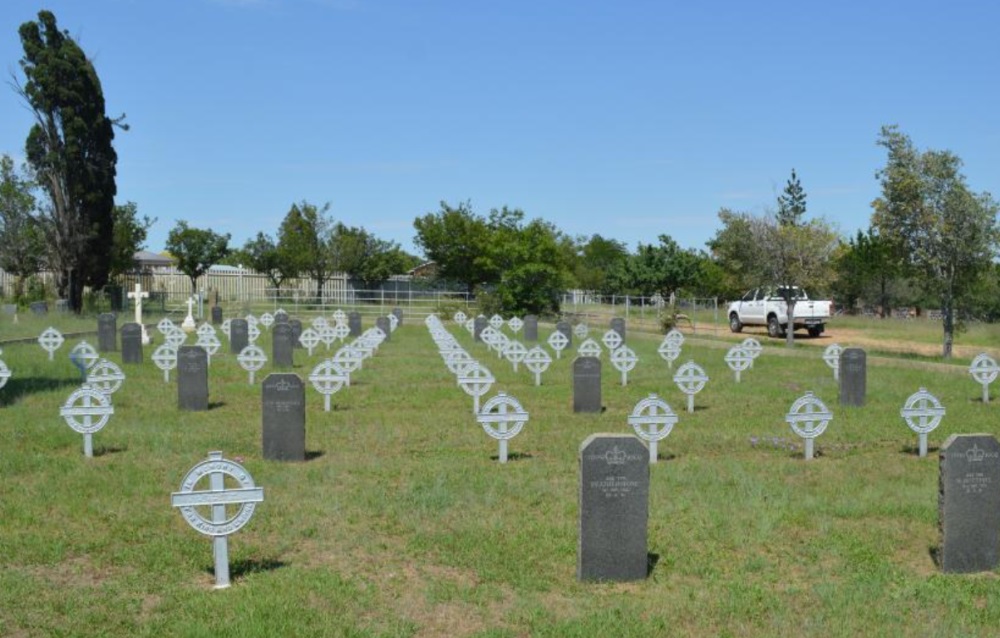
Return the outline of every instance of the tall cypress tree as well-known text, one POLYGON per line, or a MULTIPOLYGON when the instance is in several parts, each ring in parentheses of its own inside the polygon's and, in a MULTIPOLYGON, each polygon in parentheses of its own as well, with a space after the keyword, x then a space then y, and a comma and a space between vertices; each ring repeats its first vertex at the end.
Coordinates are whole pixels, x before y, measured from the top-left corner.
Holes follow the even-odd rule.
POLYGON ((778 204, 777 221, 780 226, 795 226, 800 224, 806 211, 806 194, 797 176, 794 167, 782 195, 778 197, 778 204))
POLYGON ((106 116, 102 86, 92 63, 68 33, 58 29, 54 14, 44 10, 39 12, 37 22, 26 22, 18 28, 25 56, 19 62, 27 80, 18 90, 34 114, 35 120, 26 140, 26 156, 51 204, 46 226, 50 265, 59 272, 59 293, 68 297, 74 312, 82 310, 82 287, 101 288, 107 283, 111 257, 117 155, 112 145, 115 125, 124 126, 121 118, 114 120, 106 116))

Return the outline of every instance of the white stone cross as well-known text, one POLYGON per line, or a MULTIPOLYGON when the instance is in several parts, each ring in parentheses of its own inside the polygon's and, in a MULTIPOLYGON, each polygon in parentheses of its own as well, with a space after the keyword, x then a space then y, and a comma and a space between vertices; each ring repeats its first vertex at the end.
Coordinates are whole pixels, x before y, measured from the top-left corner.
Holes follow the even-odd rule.
POLYGON ((210 334, 215 335, 216 331, 214 327, 208 323, 204 323, 198 327, 195 333, 199 336, 205 336, 210 334))
POLYGON ((626 346, 622 346, 612 351, 610 357, 611 363, 617 370, 621 372, 621 385, 626 387, 628 372, 635 368, 638 358, 635 352, 630 348, 626 346))
POLYGON ((265 328, 269 328, 274 322, 274 318, 272 314, 265 312, 260 316, 259 321, 265 328))
POLYGON ((242 528, 252 517, 257 503, 264 502, 263 489, 256 487, 251 475, 239 464, 223 458, 222 452, 209 452, 209 457, 192 468, 182 480, 180 491, 171 494, 171 505, 178 508, 186 521, 198 532, 213 537, 216 590, 230 586, 228 551, 228 536, 242 528), (209 475, 209 489, 196 491, 195 487, 205 475, 209 475), (233 478, 240 487, 226 489, 225 476, 233 478), (237 506, 231 516, 226 506, 237 506), (211 517, 204 516, 203 509, 211 510, 211 517))
POLYGON ((479 398, 488 392, 495 380, 489 370, 483 366, 477 365, 467 368, 464 373, 458 376, 457 381, 460 386, 467 394, 473 397, 473 413, 478 414, 480 410, 479 407, 479 398))
POLYGON ((249 322, 248 320, 247 327, 248 342, 252 344, 260 337, 261 331, 256 322, 249 322))
POLYGON ((945 410, 937 398, 932 395, 924 388, 920 388, 917 392, 909 397, 901 410, 901 415, 907 423, 908 427, 919 435, 919 455, 922 458, 927 456, 927 435, 937 427, 945 414, 945 410))
POLYGON ((164 381, 169 383, 170 370, 174 369, 177 364, 177 348, 168 344, 161 344, 153 353, 152 358, 156 366, 164 372, 164 381))
POLYGON ((668 367, 672 368, 673 361, 677 359, 681 352, 681 344, 675 340, 670 339, 668 334, 661 343, 658 348, 658 352, 663 359, 668 362, 668 367))
POLYGON ((125 376, 121 369, 113 362, 101 357, 88 371, 86 383, 98 391, 109 396, 117 391, 125 380, 125 376))
POLYGON ((299 342, 307 348, 308 354, 311 357, 314 349, 320 341, 320 335, 314 328, 307 328, 301 332, 299 336, 299 342))
POLYGON ((267 361, 267 357, 263 349, 256 345, 250 344, 243 348, 237 356, 237 360, 242 368, 248 372, 248 383, 253 385, 255 372, 261 369, 267 361))
POLYGON ((736 384, 741 382, 741 372, 751 367, 754 359, 752 354, 741 345, 737 345, 729 349, 725 355, 724 359, 729 368, 734 371, 736 384))
POLYGON ((487 434, 491 437, 498 440, 499 446, 498 459, 500 463, 506 463, 508 459, 507 441, 517 435, 529 419, 529 415, 515 398, 502 393, 488 400, 477 414, 477 420, 487 434))
POLYGON ((350 374, 361 368, 363 361, 363 353, 351 345, 341 347, 334 355, 333 359, 347 374, 346 385, 350 388, 350 374))
POLYGON ((566 348, 569 342, 567 337, 561 332, 557 330, 550 335, 547 341, 549 345, 556 353, 556 357, 557 359, 561 358, 561 351, 566 348))
POLYGON ((316 366, 308 377, 314 388, 324 396, 324 411, 330 412, 331 407, 331 395, 339 391, 345 384, 349 377, 341 368, 338 364, 331 359, 323 361, 316 366))
POLYGON ((92 386, 85 384, 72 393, 60 410, 60 414, 73 430, 84 435, 84 453, 86 457, 93 457, 92 434, 104 428, 113 412, 113 408, 109 397, 92 386))
POLYGON ((540 375, 548 368, 552 361, 551 357, 548 354, 541 346, 535 346, 526 353, 524 360, 525 366, 534 374, 536 387, 540 385, 540 375))
POLYGON ((515 316, 508 320, 507 325, 515 334, 519 333, 523 326, 523 322, 520 318, 515 316))
POLYGON ((688 412, 694 412, 694 395, 701 391, 709 379, 704 370, 698 365, 691 360, 681 366, 675 374, 673 379, 683 393, 687 395, 688 399, 688 412))
POLYGON ((54 353, 64 342, 64 338, 60 332, 54 328, 50 327, 41 333, 38 339, 38 343, 44 350, 48 352, 50 361, 54 360, 54 353))
POLYGON ((232 319, 228 318, 222 322, 220 326, 220 330, 224 333, 226 337, 231 339, 231 325, 232 319))
POLYGON ((142 290, 141 284, 136 282, 134 291, 127 294, 127 297, 134 300, 135 312, 135 322, 141 327, 141 340, 142 344, 147 345, 151 342, 145 328, 142 319, 143 299, 148 298, 150 293, 142 290))
POLYGON ((196 325, 193 315, 193 308, 196 301, 194 296, 188 298, 186 304, 188 308, 188 312, 180 327, 186 332, 190 332, 194 330, 196 325))
POLYGON ((656 463, 658 457, 657 442, 667 437, 679 419, 667 403, 654 394, 650 395, 637 403, 627 421, 632 426, 637 436, 649 443, 649 460, 650 464, 656 463))
POLYGON ((834 343, 826 348, 822 356, 827 365, 833 370, 834 380, 839 380, 839 366, 840 358, 843 348, 838 344, 834 343))
POLYGON ((175 348, 179 348, 187 340, 187 334, 182 330, 174 326, 165 336, 165 342, 175 348))
POLYGON ((823 402, 811 392, 807 393, 795 401, 785 419, 792 428, 793 432, 805 440, 805 460, 813 459, 813 442, 815 438, 822 434, 833 417, 823 402))
POLYGON ((457 375, 460 366, 464 366, 466 362, 473 361, 473 359, 465 350, 453 350, 445 354, 444 361, 450 372, 457 375))
POLYGON ((675 328, 669 331, 665 336, 664 340, 676 343, 678 347, 683 346, 684 340, 684 334, 675 328))
POLYGON ((503 326, 504 322, 503 318, 500 315, 496 314, 489 319, 489 325, 496 330, 498 330, 503 326))
POLYGON ((607 330, 602 337, 602 341, 608 349, 612 353, 622 345, 622 339, 620 334, 615 330, 607 330))
POLYGON ((997 377, 1000 371, 995 360, 986 353, 981 353, 974 358, 970 366, 969 371, 973 378, 982 385, 982 399, 983 403, 989 403, 989 386, 997 377))
POLYGON ((337 322, 334 327, 334 332, 337 339, 342 343, 350 333, 350 329, 347 324, 342 322, 337 322))
POLYGON ((164 318, 157 324, 157 328, 162 335, 166 336, 170 332, 176 328, 175 324, 168 318, 164 318))
POLYGON ((506 343, 503 349, 503 355, 513 366, 513 370, 517 373, 519 363, 523 361, 527 353, 527 348, 520 342, 515 339, 512 339, 506 343))
POLYGON ((319 339, 325 346, 325 348, 328 352, 332 345, 337 339, 337 333, 334 326, 327 324, 317 329, 319 339))
POLYGON ((467 330, 470 334, 474 334, 475 328, 475 320, 471 318, 466 321, 464 325, 467 330))

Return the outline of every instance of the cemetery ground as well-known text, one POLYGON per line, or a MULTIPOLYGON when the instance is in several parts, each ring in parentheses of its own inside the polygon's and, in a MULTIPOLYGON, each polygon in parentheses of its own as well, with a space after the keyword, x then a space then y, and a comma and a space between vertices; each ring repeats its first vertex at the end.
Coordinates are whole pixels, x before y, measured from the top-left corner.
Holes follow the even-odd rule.
MULTIPOLYGON (((142 366, 122 366, 128 378, 113 398, 115 414, 94 437, 95 458, 83 457, 81 439, 59 416, 59 408, 80 381, 66 354, 77 339, 69 338, 52 363, 37 344, 7 344, 0 357, 15 374, 0 391, 0 635, 9 636, 309 636, 995 635, 1000 619, 1000 584, 995 573, 949 576, 938 571, 938 448, 951 433, 999 432, 1000 398, 985 405, 964 361, 930 368, 888 356, 869 357, 867 403, 863 408, 840 408, 832 373, 813 346, 786 350, 781 341, 761 339, 765 349, 738 385, 722 359, 732 340, 687 338, 679 361, 696 360, 711 378, 690 412, 657 348, 662 336, 629 330, 627 343, 640 357, 624 388, 604 352, 603 414, 573 415, 569 349, 554 360, 538 388, 523 365, 517 373, 451 321, 447 328, 498 380, 487 397, 503 391, 517 398, 531 416, 522 433, 510 441, 510 463, 497 463, 497 446, 474 420, 470 397, 457 387, 421 320, 409 317, 324 411, 322 397, 307 385, 306 462, 288 463, 261 460, 260 382, 272 368, 265 366, 252 387, 226 346, 211 361, 209 411, 178 412, 175 370, 168 385, 145 347, 142 366), (628 433, 632 406, 652 392, 665 399, 680 417, 650 470, 649 577, 636 583, 578 583, 578 447, 595 432, 628 433), (214 449, 243 464, 266 495, 249 524, 229 539, 233 587, 213 591, 211 541, 191 529, 169 502, 185 473, 214 449), (809 462, 784 419, 792 403, 808 390, 816 393, 835 415, 809 462), (917 438, 899 416, 903 403, 922 386, 937 396, 948 410, 923 460, 916 455, 917 438)), ((328 354, 321 345, 312 357, 297 349, 295 372, 304 378, 328 354)), ((34 337, 51 324, 50 317, 21 318, 17 328, 34 337)), ((819 344, 837 342, 835 324, 819 344)), ((547 324, 538 330, 541 344, 553 328, 547 324)))

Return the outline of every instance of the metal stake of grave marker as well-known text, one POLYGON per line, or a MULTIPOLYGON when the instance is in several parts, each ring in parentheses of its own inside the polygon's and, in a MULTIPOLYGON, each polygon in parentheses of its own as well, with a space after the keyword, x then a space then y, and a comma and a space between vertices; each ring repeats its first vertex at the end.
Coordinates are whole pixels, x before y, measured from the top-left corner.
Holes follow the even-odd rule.
POLYGON ((945 412, 938 399, 921 387, 918 392, 910 396, 901 410, 901 414, 910 429, 917 433, 919 437, 919 457, 926 457, 927 451, 927 441, 928 433, 934 430, 939 424, 945 412))

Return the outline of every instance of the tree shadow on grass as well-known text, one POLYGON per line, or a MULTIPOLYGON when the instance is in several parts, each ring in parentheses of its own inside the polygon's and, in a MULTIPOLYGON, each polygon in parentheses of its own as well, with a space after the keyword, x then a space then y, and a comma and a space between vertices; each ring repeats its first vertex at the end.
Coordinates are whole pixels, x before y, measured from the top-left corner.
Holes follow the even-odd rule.
MULTIPOLYGON (((286 562, 270 558, 264 559, 242 559, 230 563, 230 576, 232 580, 236 580, 251 574, 265 572, 275 570, 287 566, 286 562)), ((210 574, 215 576, 214 566, 205 569, 210 574)))
POLYGON ((320 458, 325 455, 325 452, 320 450, 306 450, 304 456, 304 461, 311 461, 320 458))
POLYGON ((0 392, 0 408, 13 404, 25 396, 37 393, 57 390, 68 387, 79 387, 80 383, 79 379, 57 379, 41 377, 31 377, 19 378, 15 376, 10 378, 7 383, 0 392))
POLYGON ((207 408, 209 411, 218 409, 227 406, 226 402, 222 401, 216 401, 212 402, 209 402, 207 408))
POLYGON ((102 446, 94 447, 93 453, 94 457, 98 457, 110 454, 115 454, 127 451, 128 449, 127 445, 117 446, 102 446))

